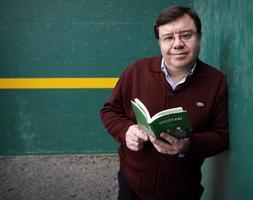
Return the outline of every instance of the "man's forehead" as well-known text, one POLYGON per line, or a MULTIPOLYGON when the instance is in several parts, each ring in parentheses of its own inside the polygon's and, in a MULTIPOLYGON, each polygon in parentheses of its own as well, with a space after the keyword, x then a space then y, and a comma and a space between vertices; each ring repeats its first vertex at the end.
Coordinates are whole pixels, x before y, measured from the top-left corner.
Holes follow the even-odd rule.
POLYGON ((164 25, 159 26, 159 33, 163 34, 162 33, 164 32, 166 33, 173 32, 180 32, 189 30, 196 31, 196 26, 193 20, 189 15, 186 14, 181 17, 180 17, 175 20, 164 25))

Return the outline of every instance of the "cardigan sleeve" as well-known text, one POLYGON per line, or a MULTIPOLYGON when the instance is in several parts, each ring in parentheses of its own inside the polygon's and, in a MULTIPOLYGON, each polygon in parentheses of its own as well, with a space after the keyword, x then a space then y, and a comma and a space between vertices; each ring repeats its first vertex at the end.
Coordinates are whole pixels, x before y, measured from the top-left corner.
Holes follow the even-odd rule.
POLYGON ((130 105, 130 90, 128 88, 130 84, 129 76, 128 75, 129 71, 127 69, 122 75, 116 85, 109 100, 106 102, 100 112, 101 119, 104 125, 107 130, 112 136, 112 137, 120 143, 124 144, 125 142, 125 134, 130 126, 134 124, 136 124, 133 119, 131 114, 132 112, 129 105, 126 105, 128 101, 130 105))

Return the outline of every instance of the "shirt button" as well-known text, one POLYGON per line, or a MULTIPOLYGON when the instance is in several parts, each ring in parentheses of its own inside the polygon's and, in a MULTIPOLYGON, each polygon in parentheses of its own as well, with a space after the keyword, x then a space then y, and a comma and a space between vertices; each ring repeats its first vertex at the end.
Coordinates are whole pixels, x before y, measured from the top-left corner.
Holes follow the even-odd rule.
POLYGON ((178 156, 179 158, 183 158, 187 155, 184 153, 179 153, 178 156))
POLYGON ((166 160, 166 158, 165 157, 161 157, 160 160, 161 162, 165 162, 166 160))

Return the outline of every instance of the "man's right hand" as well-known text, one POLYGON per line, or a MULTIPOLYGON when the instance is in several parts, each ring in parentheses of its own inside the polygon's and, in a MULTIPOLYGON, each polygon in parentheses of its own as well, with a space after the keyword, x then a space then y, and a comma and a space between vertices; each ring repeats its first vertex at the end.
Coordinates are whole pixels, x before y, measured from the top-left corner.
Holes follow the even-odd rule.
POLYGON ((126 133, 126 144, 128 148, 134 151, 138 151, 142 149, 144 145, 145 142, 149 140, 149 137, 142 132, 139 128, 138 125, 133 125, 129 127, 127 132, 126 133))

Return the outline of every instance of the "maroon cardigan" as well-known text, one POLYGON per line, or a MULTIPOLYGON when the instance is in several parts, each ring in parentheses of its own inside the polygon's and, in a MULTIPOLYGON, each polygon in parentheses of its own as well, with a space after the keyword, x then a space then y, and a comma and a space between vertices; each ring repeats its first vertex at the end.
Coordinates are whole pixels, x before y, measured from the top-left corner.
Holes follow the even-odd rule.
POLYGON ((180 85, 173 91, 166 81, 164 73, 161 70, 161 56, 156 57, 146 58, 135 62, 124 72, 117 84, 111 96, 104 106, 101 111, 101 119, 109 133, 121 144, 119 149, 120 161, 120 168, 131 186, 140 197, 145 200, 153 199, 184 200, 190 199, 195 200, 199 199, 203 191, 201 184, 201 168, 204 158, 215 155, 225 150, 228 145, 227 93, 227 84, 225 76, 218 70, 198 60, 193 75, 187 78, 186 82, 180 85), (129 101, 138 98, 146 105, 152 116, 159 111, 169 108, 180 106, 184 109, 188 111, 193 131, 192 137, 190 139, 190 149, 186 157, 180 159, 177 155, 172 156, 159 153, 150 142, 146 142, 143 149, 137 152, 131 150, 126 147, 125 138, 125 134, 130 125, 136 124, 136 120, 129 101))

